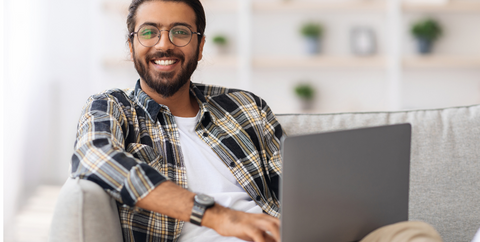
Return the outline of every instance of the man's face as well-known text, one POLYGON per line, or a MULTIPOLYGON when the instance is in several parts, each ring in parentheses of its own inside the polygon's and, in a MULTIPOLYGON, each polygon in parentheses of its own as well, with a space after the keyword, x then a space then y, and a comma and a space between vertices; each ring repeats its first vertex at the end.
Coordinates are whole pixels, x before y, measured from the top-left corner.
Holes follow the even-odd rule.
MULTIPOLYGON (((160 40, 154 47, 146 47, 140 44, 136 35, 133 39, 133 43, 130 42, 130 48, 137 72, 139 73, 141 79, 151 88, 164 97, 170 97, 189 81, 192 74, 196 68, 198 62, 202 57, 202 53, 204 42, 203 39, 199 47, 198 40, 200 36, 193 34, 190 43, 183 47, 177 47, 170 42, 167 31, 162 31, 160 40)), ((143 25, 147 24, 156 26, 160 30, 170 30, 173 26, 182 25, 189 27, 193 32, 197 32, 195 21, 195 12, 187 4, 179 2, 149 1, 139 6, 137 10, 135 32, 143 25)))

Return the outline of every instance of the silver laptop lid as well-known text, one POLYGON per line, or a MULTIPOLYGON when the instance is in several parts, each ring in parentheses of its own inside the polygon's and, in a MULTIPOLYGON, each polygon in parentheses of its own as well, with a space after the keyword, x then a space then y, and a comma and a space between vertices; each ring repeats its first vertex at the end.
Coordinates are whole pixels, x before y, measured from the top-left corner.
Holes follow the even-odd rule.
POLYGON ((283 143, 283 177, 281 187, 282 226, 281 233, 283 242, 311 241, 334 242, 345 242, 358 241, 372 231, 385 225, 408 220, 409 178, 411 130, 411 124, 400 124, 306 135, 287 137, 283 143))

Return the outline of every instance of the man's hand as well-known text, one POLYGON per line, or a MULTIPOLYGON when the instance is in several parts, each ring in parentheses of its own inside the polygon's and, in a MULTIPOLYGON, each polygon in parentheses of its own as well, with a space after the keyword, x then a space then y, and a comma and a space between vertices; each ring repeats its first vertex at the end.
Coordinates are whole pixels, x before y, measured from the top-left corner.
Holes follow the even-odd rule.
MULTIPOLYGON (((236 237, 243 240, 258 242, 280 242, 280 222, 277 218, 264 214, 252 214, 234 210, 216 204, 212 207, 207 209, 203 217, 201 225, 212 229, 223 236, 236 237)), ((136 206, 152 211, 185 221, 189 221, 192 209, 195 194, 178 186, 174 183, 170 181, 166 181, 158 186, 145 197, 137 202, 136 206)))
POLYGON ((247 241, 262 242, 280 242, 280 222, 277 218, 264 214, 255 214, 247 213, 226 208, 216 204, 214 207, 207 209, 202 221, 202 225, 213 229, 222 236, 233 236, 247 241))

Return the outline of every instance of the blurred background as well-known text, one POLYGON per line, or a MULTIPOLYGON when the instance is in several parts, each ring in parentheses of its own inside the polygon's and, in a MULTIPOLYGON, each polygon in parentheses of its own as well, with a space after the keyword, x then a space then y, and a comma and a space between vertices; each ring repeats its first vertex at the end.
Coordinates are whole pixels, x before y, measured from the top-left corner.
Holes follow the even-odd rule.
MULTIPOLYGON (((202 0, 207 14, 206 44, 203 59, 191 81, 245 89, 253 92, 265 99, 275 113, 315 113, 389 111, 412 109, 439 108, 480 103, 480 0, 202 0)), ((3 117, 4 241, 46 241, 51 215, 59 189, 68 176, 77 123, 82 106, 90 95, 112 87, 126 88, 133 87, 138 77, 129 56, 126 40, 126 18, 129 0, 4 0, 3 5, 3 117)))

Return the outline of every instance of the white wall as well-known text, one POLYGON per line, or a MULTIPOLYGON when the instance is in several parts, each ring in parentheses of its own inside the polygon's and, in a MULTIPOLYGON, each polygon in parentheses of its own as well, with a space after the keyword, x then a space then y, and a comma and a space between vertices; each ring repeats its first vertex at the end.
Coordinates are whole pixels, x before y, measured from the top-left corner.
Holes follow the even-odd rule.
MULTIPOLYGON (((4 44, 5 40, 4 39, 5 35, 4 22, 4 17, 0 19, 0 47, 1 45, 0 54, 1 58, 0 59, 0 90, 2 94, 2 98, 0 100, 0 173, 3 174, 4 168, 5 149, 4 148, 4 118, 3 120, 4 114, 4 90, 5 68, 5 60, 6 62, 4 44)), ((3 219, 5 214, 4 203, 4 178, 0 179, 0 215, 3 219)), ((4 3, 2 0, 0 3, 0 11, 2 14, 4 16, 5 11, 4 10, 4 3)), ((0 229, 0 238, 4 238, 4 229, 2 226, 0 229)))
POLYGON ((62 184, 68 176, 69 161, 72 154, 76 123, 82 106, 91 91, 92 80, 90 47, 94 39, 89 32, 93 24, 89 18, 91 9, 89 1, 37 0, 14 1, 14 0, 5 1, 5 70, 3 96, 4 106, 4 175, 5 239, 12 237, 9 229, 14 214, 32 191, 39 184, 62 184))
MULTIPOLYGON (((35 24, 32 24, 34 19, 41 20, 33 11, 37 6, 31 1, 27 1, 28 4, 10 1, 5 3, 5 40, 4 53, 5 57, 4 78, 4 87, 2 95, 5 107, 4 112, 4 130, 3 137, 5 146, 3 155, 4 163, 3 179, 5 184, 4 189, 4 209, 5 236, 8 237, 10 220, 20 204, 22 193, 26 188, 26 184, 27 180, 36 180, 37 175, 30 172, 37 167, 39 163, 27 162, 26 161, 30 154, 25 148, 27 141, 31 140, 29 124, 38 122, 32 114, 33 110, 30 108, 35 101, 32 97, 33 89, 39 85, 32 78, 43 66, 43 62, 39 61, 40 52, 40 48, 36 49, 31 43, 34 39, 30 36, 38 36, 41 44, 42 34, 35 28, 35 24), (29 166, 35 166, 32 170, 29 166)), ((31 147, 34 149, 43 145, 41 143, 31 147)))

